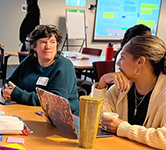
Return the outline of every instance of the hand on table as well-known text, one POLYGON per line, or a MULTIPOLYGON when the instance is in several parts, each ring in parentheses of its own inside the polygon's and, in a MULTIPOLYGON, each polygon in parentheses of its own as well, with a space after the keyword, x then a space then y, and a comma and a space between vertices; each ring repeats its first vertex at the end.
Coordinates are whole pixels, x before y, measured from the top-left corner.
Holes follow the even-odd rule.
POLYGON ((121 122, 123 122, 123 120, 109 116, 103 116, 102 119, 101 123, 102 125, 102 129, 108 132, 115 133, 116 134, 117 133, 117 129, 121 122))

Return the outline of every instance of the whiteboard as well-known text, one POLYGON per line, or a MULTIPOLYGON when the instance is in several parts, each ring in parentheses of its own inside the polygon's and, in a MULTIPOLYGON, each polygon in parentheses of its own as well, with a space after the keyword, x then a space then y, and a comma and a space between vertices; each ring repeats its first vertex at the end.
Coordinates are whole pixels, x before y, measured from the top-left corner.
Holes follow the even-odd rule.
POLYGON ((68 38, 69 39, 78 39, 82 40, 85 39, 86 36, 84 35, 86 34, 85 27, 85 12, 84 10, 74 9, 66 9, 66 27, 68 38))

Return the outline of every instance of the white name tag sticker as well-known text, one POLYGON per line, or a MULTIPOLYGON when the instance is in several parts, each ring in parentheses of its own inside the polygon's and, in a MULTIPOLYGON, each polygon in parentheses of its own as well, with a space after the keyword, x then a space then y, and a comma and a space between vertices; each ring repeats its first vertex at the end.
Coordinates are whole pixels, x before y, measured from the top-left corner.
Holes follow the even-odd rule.
POLYGON ((49 80, 49 78, 47 77, 39 77, 36 83, 36 85, 39 85, 46 86, 49 80))

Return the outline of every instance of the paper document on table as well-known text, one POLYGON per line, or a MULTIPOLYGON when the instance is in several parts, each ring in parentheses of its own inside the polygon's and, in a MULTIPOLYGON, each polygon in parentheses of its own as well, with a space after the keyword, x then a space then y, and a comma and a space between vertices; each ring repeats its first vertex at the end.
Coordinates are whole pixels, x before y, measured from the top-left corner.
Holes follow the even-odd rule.
POLYGON ((16 149, 23 150, 27 150, 25 148, 20 145, 16 143, 15 144, 11 144, 3 145, 3 147, 16 149))
POLYGON ((67 138, 65 138, 61 136, 57 135, 53 135, 51 136, 45 138, 47 138, 54 141, 59 142, 70 140, 67 138))
POLYGON ((24 138, 12 137, 8 137, 7 140, 8 143, 17 143, 24 144, 25 139, 24 138))
POLYGON ((76 52, 70 51, 72 52, 63 52, 65 57, 67 57, 77 59, 89 59, 89 57, 82 54, 83 53, 76 52))

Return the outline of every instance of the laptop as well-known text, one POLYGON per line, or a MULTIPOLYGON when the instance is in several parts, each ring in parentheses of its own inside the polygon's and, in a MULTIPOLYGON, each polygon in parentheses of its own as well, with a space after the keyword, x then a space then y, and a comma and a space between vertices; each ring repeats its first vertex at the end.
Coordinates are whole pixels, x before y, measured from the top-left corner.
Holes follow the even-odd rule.
MULTIPOLYGON (((42 108, 47 122, 51 124, 57 128, 71 136, 72 138, 77 139, 79 135, 79 117, 73 116, 71 110, 70 105, 68 100, 62 97, 47 91, 37 87, 36 89, 40 102, 42 108)), ((99 126, 97 137, 109 137, 114 135, 114 134, 103 131, 99 126)))

